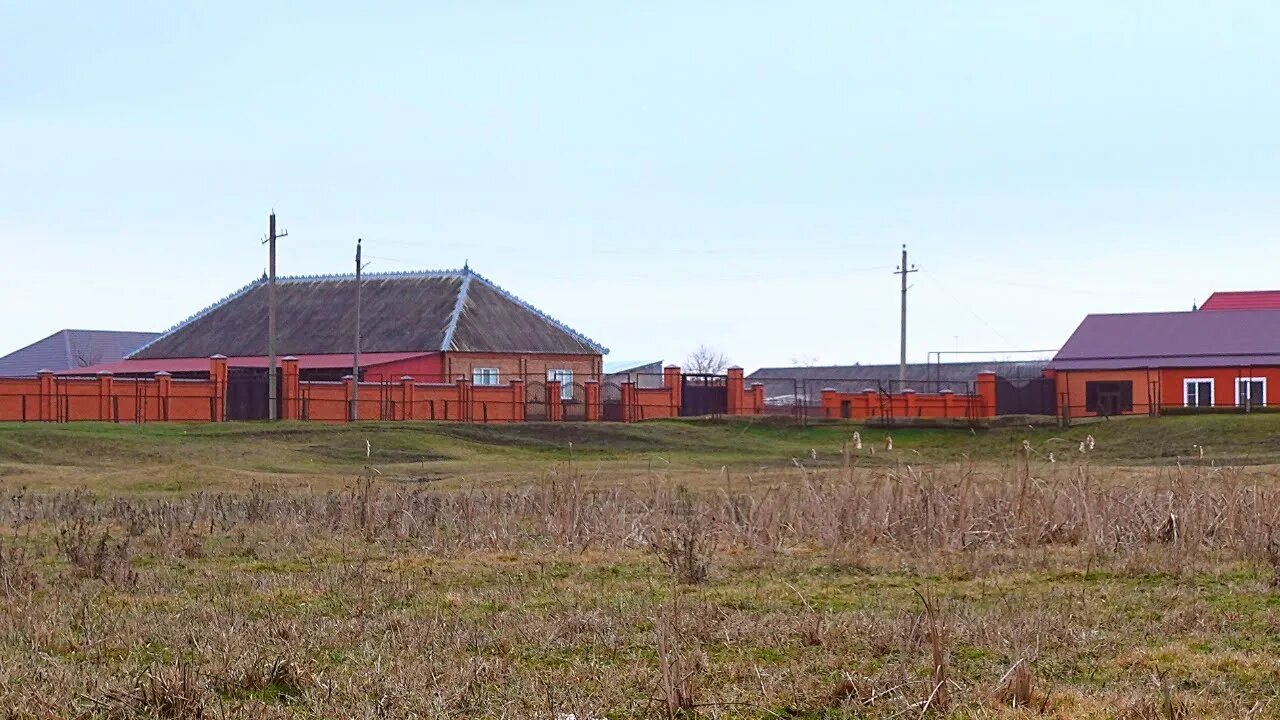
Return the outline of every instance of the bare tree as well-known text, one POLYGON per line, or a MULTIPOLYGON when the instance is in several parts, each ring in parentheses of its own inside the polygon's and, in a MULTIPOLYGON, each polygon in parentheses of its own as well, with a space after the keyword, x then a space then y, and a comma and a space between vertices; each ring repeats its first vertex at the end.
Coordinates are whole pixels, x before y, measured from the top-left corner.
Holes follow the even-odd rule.
POLYGON ((730 361, 724 354, 705 345, 699 345, 697 349, 688 355, 685 361, 684 370, 692 374, 721 374, 729 367, 730 361))
POLYGON ((90 345, 82 345, 78 343, 71 348, 73 362, 80 368, 94 366, 103 360, 103 353, 101 348, 90 345))

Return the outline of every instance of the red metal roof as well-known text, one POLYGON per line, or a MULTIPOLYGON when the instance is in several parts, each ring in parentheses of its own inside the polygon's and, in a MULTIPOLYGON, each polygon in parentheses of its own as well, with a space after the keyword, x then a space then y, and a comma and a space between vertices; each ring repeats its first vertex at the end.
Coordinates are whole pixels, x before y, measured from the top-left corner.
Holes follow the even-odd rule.
MULTIPOLYGON (((172 373, 185 372, 207 372, 210 366, 210 358, 159 358, 155 359, 125 360, 60 372, 59 375, 81 375, 108 372, 115 374, 152 374, 163 371, 172 373)), ((338 369, 352 367, 352 354, 317 354, 297 356, 300 369, 338 369)), ((422 357, 435 354, 427 352, 384 352, 380 353, 361 353, 360 366, 365 368, 387 363, 422 357)), ((228 367, 266 368, 268 360, 265 356, 228 357, 228 367)))
POLYGON ((1200 306, 1200 310, 1211 311, 1264 309, 1280 309, 1280 290, 1268 290, 1266 291, 1243 291, 1215 292, 1200 306))

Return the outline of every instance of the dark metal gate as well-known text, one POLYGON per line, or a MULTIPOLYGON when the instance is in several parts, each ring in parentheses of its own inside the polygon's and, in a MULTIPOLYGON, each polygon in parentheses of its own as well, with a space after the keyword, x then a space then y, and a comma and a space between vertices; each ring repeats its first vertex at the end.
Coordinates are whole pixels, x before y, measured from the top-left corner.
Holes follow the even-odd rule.
POLYGON ((525 390, 525 420, 530 421, 544 421, 549 420, 547 391, 544 383, 536 380, 527 383, 525 390))
POLYGON ((584 421, 588 418, 587 407, 587 400, 585 386, 579 383, 572 383, 566 386, 562 386, 562 396, 561 400, 562 414, 562 419, 566 421, 584 421))
POLYGON ((621 387, 618 383, 606 382, 601 385, 600 395, 601 407, 601 418, 606 421, 621 422, 626 418, 621 387))
MULTIPOLYGON (((231 420, 265 420, 270 418, 270 398, 267 369, 262 368, 228 368, 226 389, 226 419, 231 420)), ((282 376, 277 372, 277 411, 282 397, 282 376)))
POLYGON ((698 416, 727 414, 728 408, 727 377, 722 375, 688 374, 682 376, 680 416, 698 416))
POLYGON ((996 415, 1047 415, 1052 416, 1057 414, 1055 385, 1052 379, 1042 378, 1013 379, 998 377, 996 381, 996 415))

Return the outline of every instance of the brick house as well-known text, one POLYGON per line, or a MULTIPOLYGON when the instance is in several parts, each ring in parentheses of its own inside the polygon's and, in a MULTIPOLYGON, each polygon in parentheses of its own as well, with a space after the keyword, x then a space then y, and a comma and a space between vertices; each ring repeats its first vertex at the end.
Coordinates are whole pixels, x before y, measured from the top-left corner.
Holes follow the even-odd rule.
POLYGON ((1072 417, 1139 413, 1155 414, 1166 408, 1231 408, 1246 411, 1280 402, 1273 394, 1280 385, 1280 308, 1248 309, 1250 301, 1218 292, 1199 311, 1088 315, 1049 364, 1061 408, 1072 417))
MULTIPOLYGON (((363 275, 361 283, 361 339, 360 380, 368 382, 397 382, 406 375, 420 382, 453 382, 464 378, 478 386, 501 385, 512 379, 545 378, 560 380, 565 397, 579 391, 584 380, 600 378, 605 348, 526 303, 468 267, 458 270, 363 275)), ((85 368, 84 372, 110 372, 118 376, 145 376, 164 371, 179 379, 207 377, 210 356, 227 355, 229 368, 253 369, 267 366, 268 281, 263 277, 202 311, 133 352, 122 361, 85 368)), ((277 278, 277 356, 296 356, 302 381, 337 380, 351 374, 355 327, 355 278, 351 275, 277 278)))

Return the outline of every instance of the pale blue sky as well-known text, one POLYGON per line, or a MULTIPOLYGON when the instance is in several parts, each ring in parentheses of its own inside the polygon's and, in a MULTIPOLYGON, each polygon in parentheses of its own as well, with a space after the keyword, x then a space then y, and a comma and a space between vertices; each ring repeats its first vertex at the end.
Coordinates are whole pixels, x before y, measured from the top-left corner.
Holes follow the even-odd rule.
POLYGON ((65 327, 163 330, 262 273, 267 212, 274 207, 290 234, 279 251, 281 274, 348 272, 355 237, 363 236, 374 272, 470 265, 626 358, 676 360, 704 341, 750 369, 806 357, 832 364, 897 360, 897 279, 890 272, 905 241, 922 271, 912 277, 910 355, 923 361, 928 350, 1058 347, 1086 312, 1185 309, 1214 289, 1280 288, 1274 255, 1280 223, 1280 4, 1232 2, 443 3, 34 3, 0 0, 0 238, 4 252, 0 353, 65 327))

